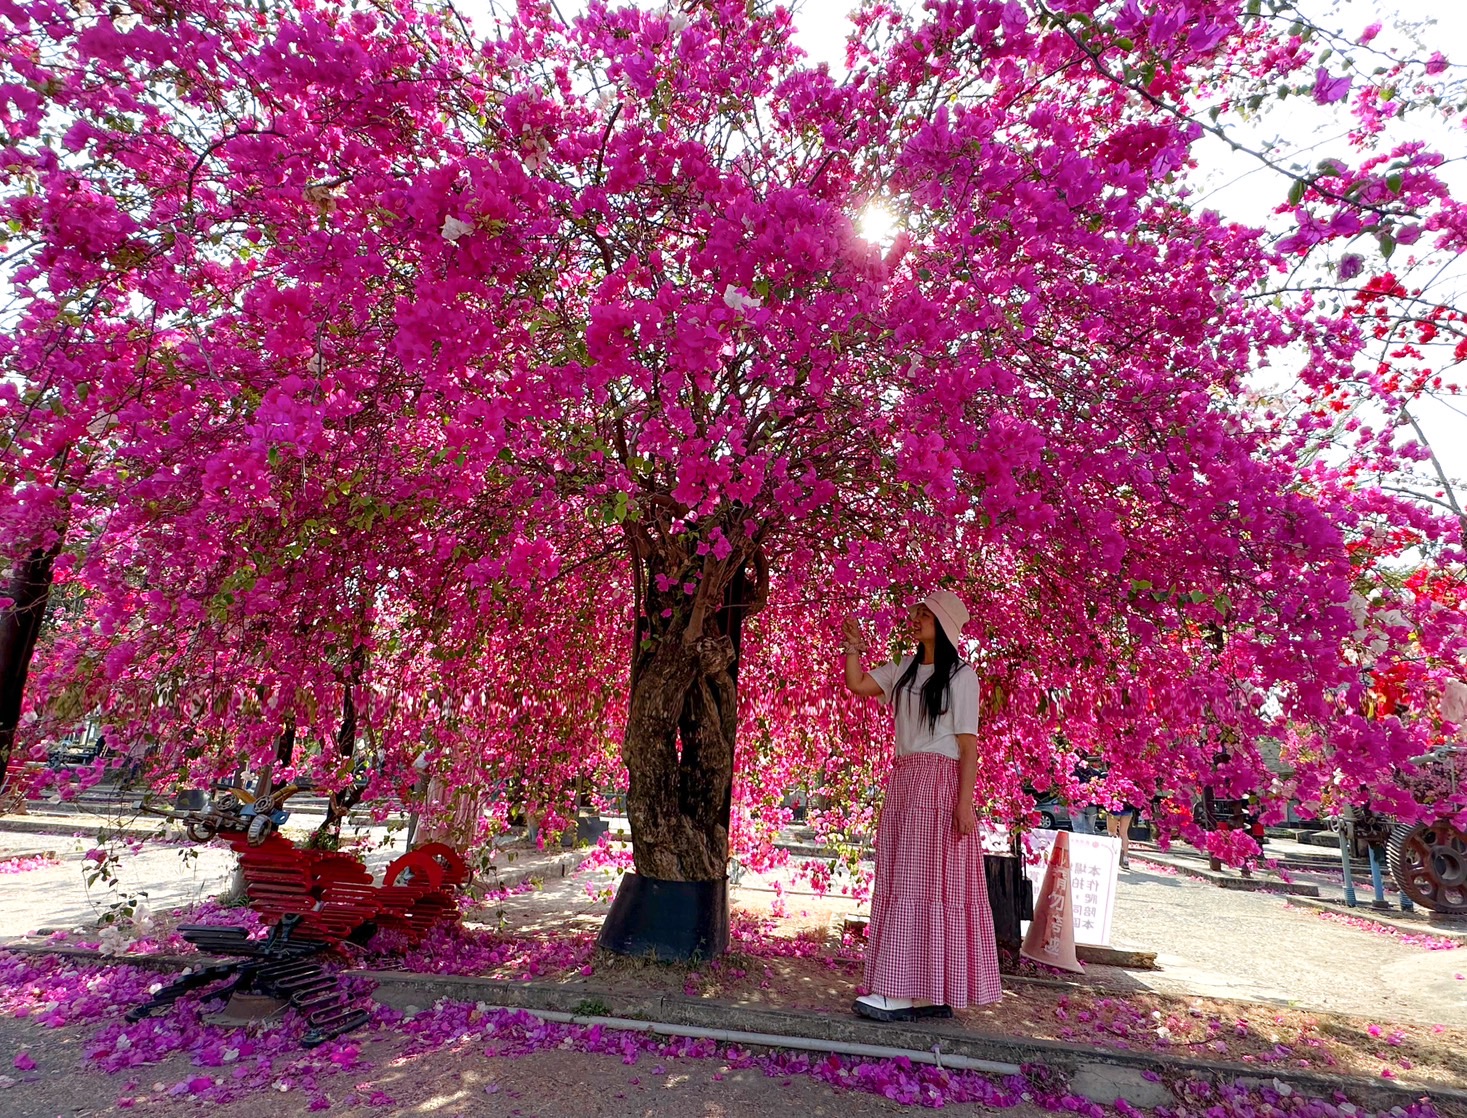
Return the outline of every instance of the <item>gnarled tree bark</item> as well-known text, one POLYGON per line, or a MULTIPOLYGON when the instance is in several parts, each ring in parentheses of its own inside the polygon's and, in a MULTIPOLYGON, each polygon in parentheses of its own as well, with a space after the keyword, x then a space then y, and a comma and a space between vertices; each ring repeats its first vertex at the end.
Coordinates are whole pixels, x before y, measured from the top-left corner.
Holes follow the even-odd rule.
POLYGON ((742 622, 753 606, 744 556, 704 564, 696 594, 690 602, 682 587, 677 555, 658 554, 645 543, 634 555, 639 564, 637 644, 633 651, 632 686, 622 754, 629 770, 628 811, 636 870, 644 876, 671 881, 721 881, 726 874, 737 717, 737 664, 742 622), (657 590, 658 576, 680 575, 666 592, 657 590))
POLYGON ((49 549, 36 549, 17 562, 13 571, 7 595, 13 603, 0 611, 0 774, 9 763, 22 708, 25 686, 36 643, 43 624, 54 575, 54 562, 62 546, 64 534, 58 533, 57 542, 49 549))

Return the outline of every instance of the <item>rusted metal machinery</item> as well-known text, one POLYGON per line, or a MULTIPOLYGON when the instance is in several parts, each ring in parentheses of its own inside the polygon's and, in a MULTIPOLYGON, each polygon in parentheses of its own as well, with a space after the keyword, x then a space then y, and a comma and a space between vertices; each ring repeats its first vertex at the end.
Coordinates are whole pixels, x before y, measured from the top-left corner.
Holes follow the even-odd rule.
POLYGON ((264 940, 251 940, 244 928, 194 925, 179 928, 182 937, 206 953, 240 956, 238 960, 196 968, 157 992, 149 1001, 129 1011, 126 1019, 135 1022, 171 1005, 188 992, 214 987, 212 996, 232 999, 237 995, 253 995, 265 999, 271 1012, 288 1005, 305 1017, 308 1027, 302 1038, 302 1047, 315 1047, 365 1023, 371 1016, 367 1009, 354 1005, 337 977, 327 972, 315 958, 330 946, 323 940, 297 935, 300 919, 292 914, 275 926, 264 940))
POLYGON ((312 791, 313 784, 303 776, 278 789, 273 789, 268 773, 260 777, 256 791, 250 792, 230 784, 216 785, 211 796, 203 807, 186 810, 183 814, 166 813, 183 824, 186 832, 194 842, 208 842, 219 835, 238 831, 243 832, 251 845, 258 845, 277 832, 288 816, 285 805, 295 794, 312 791))
POLYGON ((1419 802, 1437 807, 1440 817, 1412 825, 1396 825, 1391 831, 1387 845, 1390 871, 1401 891, 1415 903, 1440 914, 1467 915, 1467 837, 1447 817, 1460 807, 1458 758, 1467 752, 1467 747, 1445 744, 1412 761, 1420 772, 1407 782, 1419 802))
POLYGON ((1458 915, 1467 914, 1467 837, 1445 819, 1432 822, 1393 828, 1388 842, 1389 862, 1392 874, 1400 890, 1417 904, 1439 913, 1458 915))
MULTIPOLYGON (((1382 890, 1376 867, 1383 860, 1402 895, 1403 908, 1415 904, 1430 911, 1450 915, 1467 915, 1467 836, 1450 819, 1461 805, 1458 759, 1467 749, 1458 745, 1444 744, 1428 753, 1411 759, 1414 771, 1399 778, 1418 803, 1434 808, 1438 817, 1413 824, 1397 824, 1363 804, 1346 809, 1341 843, 1343 855, 1353 844, 1357 856, 1370 856, 1378 900, 1382 890)), ((1347 898, 1350 894, 1349 867, 1346 861, 1347 898)))

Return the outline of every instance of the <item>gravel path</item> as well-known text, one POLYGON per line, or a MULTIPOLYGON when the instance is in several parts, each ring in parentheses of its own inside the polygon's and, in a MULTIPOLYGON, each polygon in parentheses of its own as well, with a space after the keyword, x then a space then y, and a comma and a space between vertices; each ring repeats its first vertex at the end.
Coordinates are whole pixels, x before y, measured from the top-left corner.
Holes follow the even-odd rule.
POLYGON ((1467 948, 1428 950, 1323 918, 1311 910, 1290 907, 1283 896, 1223 889, 1195 879, 1136 870, 1122 874, 1115 919, 1116 945, 1156 951, 1159 971, 1133 973, 1135 981, 1157 991, 1260 1001, 1403 1021, 1456 1024, 1467 1019, 1467 963, 1467 948))
MULTIPOLYGON (((0 833, 0 858, 34 851, 54 851, 59 857, 55 865, 0 877, 0 938, 18 937, 42 928, 70 930, 92 925, 117 896, 100 884, 88 890, 84 881, 84 854, 93 844, 90 840, 61 836, 0 833)), ((230 851, 213 848, 149 845, 137 854, 125 857, 118 869, 120 892, 147 894, 147 904, 154 912, 195 904, 227 889, 235 861, 230 851)))

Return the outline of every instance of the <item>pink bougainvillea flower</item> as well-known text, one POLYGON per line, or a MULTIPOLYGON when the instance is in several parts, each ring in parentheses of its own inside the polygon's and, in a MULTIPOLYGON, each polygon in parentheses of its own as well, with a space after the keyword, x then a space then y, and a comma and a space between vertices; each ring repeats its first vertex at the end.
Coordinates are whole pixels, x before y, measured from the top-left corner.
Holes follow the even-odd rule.
POLYGON ((1326 68, 1321 67, 1317 69, 1313 93, 1315 101, 1320 104, 1329 104, 1347 97, 1354 80, 1351 75, 1332 76, 1326 68))

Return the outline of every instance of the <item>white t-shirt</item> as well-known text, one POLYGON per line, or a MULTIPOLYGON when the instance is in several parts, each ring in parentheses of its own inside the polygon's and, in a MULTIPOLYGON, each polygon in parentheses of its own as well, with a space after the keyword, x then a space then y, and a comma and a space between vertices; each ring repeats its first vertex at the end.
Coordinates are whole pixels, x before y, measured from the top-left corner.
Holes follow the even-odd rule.
POLYGON ((929 752, 956 759, 960 757, 957 734, 977 734, 979 722, 979 681, 975 671, 967 664, 960 665, 950 682, 948 708, 938 717, 935 727, 929 727, 921 701, 921 689, 931 677, 934 666, 919 664, 912 685, 902 693, 893 705, 892 691, 914 658, 909 655, 898 662, 890 662, 873 669, 869 673, 882 689, 884 703, 895 706, 896 740, 896 756, 929 752))

